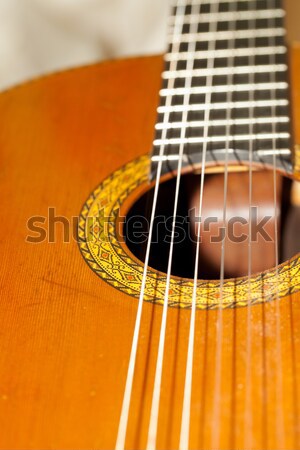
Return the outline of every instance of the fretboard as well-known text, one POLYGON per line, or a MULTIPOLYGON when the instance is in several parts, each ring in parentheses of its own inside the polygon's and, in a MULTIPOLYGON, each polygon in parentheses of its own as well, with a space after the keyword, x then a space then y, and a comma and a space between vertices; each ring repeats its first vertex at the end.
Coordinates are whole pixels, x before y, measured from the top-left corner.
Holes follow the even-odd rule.
POLYGON ((254 161, 260 164, 272 164, 274 152, 277 156, 278 168, 288 172, 291 168, 289 103, 287 51, 285 43, 284 12, 280 0, 241 0, 237 1, 197 0, 179 0, 173 8, 169 21, 169 48, 165 56, 165 68, 162 75, 163 83, 160 95, 152 161, 152 175, 156 172, 158 161, 162 160, 162 173, 177 170, 178 160, 182 155, 182 166, 199 167, 205 149, 207 164, 221 164, 228 152, 230 162, 248 162, 250 150, 254 161))

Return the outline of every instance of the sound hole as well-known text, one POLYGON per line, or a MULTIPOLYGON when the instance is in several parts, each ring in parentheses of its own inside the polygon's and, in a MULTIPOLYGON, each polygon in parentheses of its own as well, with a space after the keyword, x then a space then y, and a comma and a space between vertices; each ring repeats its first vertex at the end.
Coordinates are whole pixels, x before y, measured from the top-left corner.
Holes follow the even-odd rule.
MULTIPOLYGON (((224 239, 225 278, 244 276, 249 273, 249 178, 247 173, 230 173, 228 179, 228 187, 226 205, 226 223, 223 222, 224 192, 224 174, 207 175, 205 181, 200 237, 199 268, 198 278, 211 280, 220 278, 220 266, 222 258, 222 239, 224 239)), ((253 185, 251 211, 251 274, 269 269, 275 265, 275 221, 277 219, 279 257, 281 262, 293 256, 300 251, 300 239, 297 230, 300 222, 300 206, 291 203, 291 181, 278 176, 277 181, 277 218, 275 219, 273 173, 266 171, 253 173, 253 185)), ((171 273, 176 276, 193 279, 194 273, 197 238, 196 234, 198 217, 200 175, 182 175, 176 222, 171 273)), ((149 266, 162 272, 167 273, 172 227, 175 189, 176 179, 171 179, 160 186, 153 231, 149 266)), ((134 204, 127 215, 124 225, 125 242, 132 253, 140 260, 144 262, 154 192, 152 188, 134 204)))

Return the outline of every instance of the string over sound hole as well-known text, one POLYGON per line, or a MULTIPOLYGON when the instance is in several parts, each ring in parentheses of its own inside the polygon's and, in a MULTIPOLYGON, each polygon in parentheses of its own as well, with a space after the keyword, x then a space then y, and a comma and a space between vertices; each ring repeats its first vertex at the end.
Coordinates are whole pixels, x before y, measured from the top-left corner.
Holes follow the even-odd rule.
MULTIPOLYGON (((211 280, 220 278, 221 247, 223 241, 225 246, 224 262, 225 262, 225 278, 245 276, 249 274, 249 247, 251 247, 251 274, 263 271, 275 266, 276 256, 275 221, 277 219, 278 239, 280 261, 290 258, 300 251, 300 242, 295 231, 299 209, 290 202, 291 182, 278 176, 277 183, 277 216, 275 220, 273 182, 273 173, 268 171, 253 172, 253 183, 252 204, 249 206, 248 173, 230 173, 228 179, 227 206, 227 216, 225 224, 222 219, 224 175, 220 174, 206 176, 204 191, 202 217, 200 218, 197 206, 199 196, 200 176, 190 175, 183 176, 177 217, 172 268, 172 275, 187 278, 193 278, 197 235, 196 230, 200 219, 200 245, 198 278, 211 280), (248 224, 251 216, 251 230, 248 224)), ((175 179, 161 184, 152 239, 150 259, 150 267, 166 273, 169 253, 172 222, 172 209, 175 179)), ((148 233, 153 191, 149 191, 134 204, 126 217, 124 229, 126 244, 136 257, 143 261, 148 233)))

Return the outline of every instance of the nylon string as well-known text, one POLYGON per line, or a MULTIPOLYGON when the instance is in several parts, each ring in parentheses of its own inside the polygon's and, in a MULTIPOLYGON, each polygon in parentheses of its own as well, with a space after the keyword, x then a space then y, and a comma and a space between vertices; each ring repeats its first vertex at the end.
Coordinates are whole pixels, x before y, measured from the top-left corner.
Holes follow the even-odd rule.
MULTIPOLYGON (((245 430, 245 434, 244 445, 252 446, 253 434, 252 427, 253 423, 252 412, 252 379, 251 375, 252 363, 252 304, 251 300, 252 296, 251 280, 252 274, 252 242, 253 238, 252 233, 252 214, 253 192, 253 161, 254 141, 252 138, 249 144, 249 173, 248 196, 249 200, 248 211, 248 219, 249 223, 248 228, 248 272, 247 276, 248 280, 247 324, 246 331, 246 376, 245 385, 246 389, 245 396, 245 412, 244 416, 245 430)), ((250 123, 249 126, 249 134, 254 135, 254 131, 256 123, 254 115, 254 109, 250 107, 249 112, 250 123)), ((255 65, 255 55, 251 55, 249 58, 249 65, 255 65)), ((254 73, 249 73, 249 82, 254 84, 255 78, 254 73)), ((252 37, 249 43, 249 47, 255 46, 255 37, 252 37)), ((255 29, 256 20, 254 20, 249 24, 249 28, 255 29)), ((254 92, 250 92, 250 99, 254 102, 254 92)))
MULTIPOLYGON (((164 142, 167 134, 170 113, 167 107, 163 119, 162 141, 160 148, 146 253, 137 313, 119 425, 116 446, 116 450, 124 450, 132 390, 143 304, 156 208, 165 146, 164 142)), ((177 172, 171 241, 169 252, 167 275, 154 384, 147 444, 147 450, 155 450, 156 446, 161 384, 167 320, 168 300, 171 276, 174 242, 184 143, 180 143, 177 172)), ((248 247, 248 290, 246 348, 246 372, 245 429, 245 445, 251 445, 252 439, 252 393, 251 378, 252 346, 251 278, 252 274, 252 235, 251 224, 253 173, 253 152, 254 140, 250 138, 249 147, 249 224, 248 247)), ((197 247, 196 252, 188 348, 180 439, 180 450, 187 450, 189 446, 191 397, 194 348, 198 271, 199 267, 200 219, 197 223, 197 247)), ((278 292, 278 265, 279 261, 278 248, 278 228, 277 181, 276 138, 273 136, 273 186, 275 246, 276 280, 276 345, 278 357, 276 391, 277 408, 276 413, 277 434, 278 440, 282 443, 284 432, 283 414, 281 408, 283 400, 282 355, 280 335, 281 322, 280 315, 280 306, 278 292)), ((220 298, 217 329, 216 373, 214 404, 214 420, 220 414, 221 386, 222 326, 222 318, 223 290, 225 270, 225 235, 222 240, 220 273, 220 298)), ((210 109, 206 109, 202 161, 198 216, 201 220, 202 214, 205 170, 210 109)), ((224 178, 223 223, 225 227, 227 215, 228 157, 230 137, 230 111, 228 108, 226 124, 226 140, 224 178)), ((179 51, 180 42, 175 33, 183 27, 184 19, 185 3, 178 1, 176 9, 174 29, 171 44, 174 52, 179 51)), ((253 136, 256 122, 254 115, 254 93, 250 89, 249 96, 250 101, 249 116, 249 135, 253 136)), ((187 63, 187 70, 192 71, 194 63, 194 56, 196 49, 196 41, 188 43, 188 51, 192 56, 187 63)), ((274 100, 276 100, 275 90, 271 89, 272 132, 275 136, 276 129, 274 100)), ((192 80, 191 76, 185 80, 186 93, 184 97, 184 106, 188 106, 192 80)), ((214 438, 213 447, 217 447, 219 443, 220 426, 219 419, 214 429, 214 438)), ((167 89, 173 89, 176 77, 170 77, 167 82, 167 89)), ((176 59, 171 59, 170 66, 170 72, 176 70, 177 64, 176 59)), ((210 104, 211 96, 211 90, 207 89, 205 104, 210 104)), ((182 123, 187 123, 188 107, 183 111, 182 123)), ((270 65, 275 66, 275 54, 269 53, 270 65)), ((214 56, 215 39, 209 41, 210 50, 214 56)), ((254 54, 249 55, 249 65, 253 67, 255 62, 254 54)), ((172 106, 172 95, 166 97, 166 106, 172 106)), ((201 5, 193 3, 192 15, 197 7, 199 16, 201 5)), ((275 72, 270 72, 272 86, 276 82, 275 72)), ((254 72, 249 73, 250 86, 254 83, 254 72)), ((249 47, 255 47, 255 37, 251 37, 249 47)), ((181 140, 185 137, 186 127, 182 127, 181 132, 181 140)), ((269 37, 269 42, 273 47, 276 43, 274 37, 269 37)), ((212 86, 213 75, 207 79, 208 86, 212 86)), ((275 28, 276 22, 273 18, 267 21, 275 28)), ((208 62, 213 68, 214 60, 213 56, 208 62)), ((228 102, 231 102, 232 92, 228 92, 228 102)), ((219 2, 214 1, 213 5, 217 11, 219 2)), ((254 30, 255 19, 249 27, 254 30)), ((275 9, 275 1, 271 0, 275 9)), ((209 31, 216 32, 218 28, 209 31)), ((196 31, 198 24, 195 20, 196 31)), ((213 25, 217 27, 217 20, 213 25)), ((233 77, 232 72, 228 77, 233 77)))
MULTIPOLYGON (((276 148, 276 140, 274 137, 272 141, 273 151, 273 191, 274 215, 275 253, 276 277, 276 301, 275 306, 276 328, 276 348, 277 352, 276 367, 276 401, 277 405, 276 414, 276 433, 279 447, 284 448, 284 443, 285 427, 284 423, 283 408, 284 403, 283 398, 283 383, 282 360, 281 331, 281 313, 279 293, 279 280, 278 278, 279 274, 278 270, 279 260, 278 224, 277 221, 278 216, 277 193, 277 162, 275 150, 276 148)), ((271 82, 276 81, 275 72, 271 71, 270 76, 271 82)), ((269 38, 270 45, 275 46, 276 42, 274 36, 269 38)), ((276 130, 276 124, 273 120, 272 125, 272 133, 275 134, 276 130)), ((275 55, 270 55, 270 63, 273 64, 276 59, 275 55)), ((271 26, 275 28, 276 24, 276 19, 270 19, 271 26)), ((272 105, 272 117, 276 117, 276 108, 272 105)), ((275 97, 275 91, 271 89, 271 98, 273 101, 275 97)), ((276 6, 276 0, 271 0, 271 4, 274 9, 276 6)))
MULTIPOLYGON (((273 104, 271 106, 272 127, 273 167, 273 197, 274 219, 274 246, 276 273, 276 302, 275 306, 276 310, 276 333, 277 363, 276 379, 277 377, 276 390, 277 409, 276 412, 276 433, 281 447, 283 445, 284 425, 282 409, 283 402, 282 381, 282 356, 280 334, 280 305, 278 295, 278 267, 279 261, 278 248, 278 230, 277 219, 278 215, 277 194, 277 163, 275 149, 276 151, 276 139, 274 136, 276 132, 276 110, 273 104)), ((251 245, 252 240, 251 225, 252 182, 253 181, 252 168, 252 154, 251 157, 249 175, 249 239, 248 262, 248 268, 249 300, 247 306, 247 340, 246 353, 247 357, 246 364, 246 387, 245 420, 245 429, 249 431, 245 435, 245 445, 251 446, 253 438, 252 433, 253 420, 252 419, 252 412, 253 408, 252 401, 252 379, 251 375, 252 357, 252 320, 251 297, 251 281, 252 269, 251 264, 252 260, 251 245)), ((276 28, 276 21, 273 19, 269 19, 267 24, 271 24, 271 28, 276 28)), ((276 81, 275 72, 271 71, 270 76, 271 84, 276 81)), ((276 42, 274 37, 269 37, 269 45, 274 47, 276 42)), ((276 99, 275 90, 271 88, 271 102, 276 99)), ((272 65, 275 61, 275 56, 270 53, 269 60, 272 65)), ((276 6, 274 0, 271 0, 273 10, 276 6)))
MULTIPOLYGON (((171 273, 173 259, 174 241, 179 192, 180 188, 182 166, 183 154, 185 146, 183 140, 186 133, 186 127, 182 127, 180 132, 181 142, 179 146, 179 156, 177 170, 173 216, 171 237, 168 261, 167 273, 162 318, 160 331, 158 351, 153 391, 149 426, 147 444, 147 450, 155 450, 156 446, 159 410, 163 364, 165 341, 167 321, 169 291, 170 287, 171 273)), ((188 116, 188 108, 190 97, 190 89, 192 85, 192 76, 185 78, 184 86, 186 90, 183 100, 183 103, 185 107, 182 116, 182 121, 183 123, 187 122, 188 116)), ((196 42, 193 41, 188 43, 188 52, 194 53, 196 50, 196 42)), ((194 64, 194 60, 190 59, 187 63, 187 70, 192 71, 194 64)), ((194 22, 191 26, 190 32, 196 32, 197 30, 198 24, 194 22)), ((196 12, 197 5, 192 5, 192 13, 195 14, 196 12)), ((179 3, 183 8, 183 18, 184 20, 185 3, 179 3)), ((179 35, 179 42, 181 36, 179 35)))
MULTIPOLYGON (((149 229, 142 280, 137 312, 134 329, 133 338, 130 355, 122 406, 121 411, 115 448, 115 450, 124 450, 127 430, 134 375, 141 321, 145 288, 147 276, 153 229, 159 189, 162 167, 163 156, 165 150, 164 139, 166 138, 167 128, 165 128, 162 132, 163 141, 160 147, 159 158, 156 175, 154 193, 149 229)), ((175 18, 174 31, 171 42, 174 51, 178 51, 179 49, 180 42, 176 40, 176 32, 182 24, 183 15, 178 14, 179 7, 176 11, 175 18)), ((165 112, 163 119, 163 124, 169 124, 169 112, 165 112)), ((167 83, 167 88, 173 88, 174 84, 174 79, 169 79, 167 83)), ((177 65, 177 61, 171 61, 170 66, 170 70, 175 70, 177 65)), ((169 107, 171 104, 171 97, 166 98, 166 103, 169 107)))
MULTIPOLYGON (((211 109, 206 109, 205 112, 204 119, 205 127, 203 133, 202 161, 198 212, 197 231, 196 229, 197 237, 195 261, 193 285, 192 302, 189 335, 184 392, 182 419, 181 423, 180 442, 179 446, 180 450, 187 450, 189 446, 190 422, 192 383, 194 351, 195 327, 197 292, 197 286, 199 263, 200 235, 200 229, 202 213, 206 160, 210 113, 211 109)), ((209 42, 209 47, 208 51, 211 52, 212 56, 208 61, 208 68, 212 69, 214 65, 214 54, 216 50, 216 39, 212 38, 209 42)), ((212 75, 207 78, 207 87, 208 87, 205 98, 205 104, 210 104, 212 96, 213 77, 212 75)), ((209 25, 210 31, 212 33, 216 36, 217 30, 217 21, 212 20, 209 25)), ((212 13, 216 14, 219 8, 219 2, 215 2, 212 9, 212 13)), ((198 10, 200 14, 201 3, 198 10)))
MULTIPOLYGON (((212 448, 218 448, 220 444, 221 398, 222 362, 222 350, 223 328, 223 302, 224 292, 223 292, 225 277, 225 249, 227 229, 226 220, 227 222, 227 205, 228 183, 228 168, 229 148, 230 142, 234 145, 233 139, 230 133, 231 129, 230 124, 232 110, 227 109, 226 118, 227 123, 226 128, 225 155, 224 177, 223 200, 223 215, 222 219, 223 223, 223 231, 221 247, 220 278, 220 292, 218 312, 216 327, 217 336, 215 372, 215 383, 213 405, 213 411, 212 420, 214 425, 214 429, 212 443, 212 448)), ((233 69, 231 73, 227 78, 228 84, 233 84, 234 80, 234 56, 231 56, 228 60, 228 66, 233 69)), ((234 13, 237 9, 237 2, 232 2, 230 5, 230 12, 234 13)), ((231 30, 234 34, 237 28, 236 21, 231 21, 231 30)), ((230 90, 227 95, 227 102, 231 103, 233 94, 230 90)), ((231 50, 234 50, 235 39, 229 42, 231 50)))

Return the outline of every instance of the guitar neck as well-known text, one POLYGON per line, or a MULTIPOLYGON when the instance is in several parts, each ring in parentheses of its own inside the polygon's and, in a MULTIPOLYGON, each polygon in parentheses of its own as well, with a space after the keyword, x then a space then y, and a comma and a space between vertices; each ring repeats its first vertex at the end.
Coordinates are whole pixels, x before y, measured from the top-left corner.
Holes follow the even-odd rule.
POLYGON ((284 11, 279 0, 236 1, 198 0, 180 1, 173 8, 169 20, 169 48, 165 56, 165 68, 162 75, 163 83, 160 95, 152 159, 152 177, 156 172, 161 160, 161 172, 176 171, 180 160, 182 167, 188 167, 192 170, 196 170, 204 159, 208 165, 220 165, 227 157, 231 163, 248 163, 250 158, 254 163, 265 166, 273 164, 275 154, 277 168, 285 172, 292 172, 292 165, 290 135, 290 118, 287 49, 285 44, 284 11))

